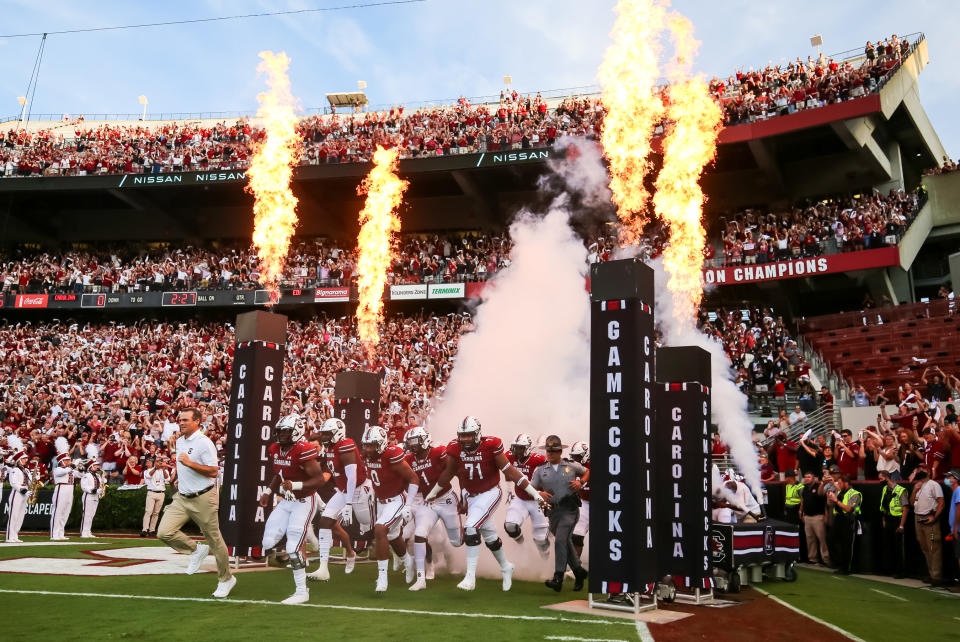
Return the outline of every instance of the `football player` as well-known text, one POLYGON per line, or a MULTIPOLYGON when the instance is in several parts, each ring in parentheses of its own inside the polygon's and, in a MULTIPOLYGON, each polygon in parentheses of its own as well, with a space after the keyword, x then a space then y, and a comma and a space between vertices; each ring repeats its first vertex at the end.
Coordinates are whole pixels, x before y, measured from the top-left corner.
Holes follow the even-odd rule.
POLYGON ((433 488, 446 465, 446 449, 442 446, 432 446, 430 435, 423 427, 417 426, 407 431, 404 437, 404 444, 408 452, 406 460, 416 474, 420 483, 418 493, 414 500, 414 517, 415 529, 413 549, 416 566, 416 580, 408 590, 417 591, 426 588, 426 579, 432 579, 432 572, 425 568, 428 548, 428 536, 438 521, 443 520, 451 546, 458 547, 463 544, 463 535, 456 494, 448 484, 431 504, 424 502, 422 490, 433 488))
MULTIPOLYGON (((339 518, 348 527, 356 516, 363 532, 369 531, 371 523, 371 486, 362 458, 358 457, 357 447, 354 441, 346 436, 345 422, 337 418, 329 418, 322 424, 318 437, 324 448, 327 471, 333 475, 336 491, 327 503, 319 520, 318 543, 319 566, 317 570, 307 575, 308 579, 326 581, 330 579, 328 563, 333 540, 333 526, 339 518)), ((345 573, 352 573, 355 564, 356 555, 346 555, 345 573)))
POLYGON ((290 414, 279 418, 274 430, 275 441, 270 446, 268 451, 274 474, 267 491, 260 498, 260 506, 268 507, 272 495, 278 494, 282 497, 271 512, 265 524, 262 545, 266 555, 277 545, 282 538, 286 536, 286 552, 289 556, 289 565, 293 572, 295 591, 291 596, 283 600, 282 604, 299 604, 309 600, 309 592, 306 585, 306 570, 307 562, 305 555, 301 552, 317 508, 316 490, 325 482, 325 474, 318 461, 318 451, 316 447, 303 440, 305 429, 303 420, 296 414, 290 414))
POLYGON ((405 460, 405 454, 402 448, 396 445, 388 446, 388 434, 381 426, 370 426, 364 432, 361 441, 369 474, 372 480, 377 503, 377 514, 374 529, 375 553, 377 559, 378 575, 375 589, 377 593, 387 591, 390 548, 404 560, 410 581, 413 560, 402 537, 403 522, 411 520, 413 500, 417 496, 419 484, 417 475, 405 460))
POLYGON ((434 501, 447 487, 454 476, 458 478, 461 490, 467 494, 467 514, 464 530, 464 539, 466 546, 466 574, 457 587, 463 590, 474 590, 481 540, 485 543, 500 565, 502 577, 502 587, 505 592, 511 588, 514 566, 507 560, 502 548, 502 542, 489 520, 503 496, 499 486, 501 470, 508 481, 516 482, 517 491, 524 491, 536 501, 546 504, 526 478, 509 462, 504 453, 503 444, 499 438, 482 436, 480 422, 476 417, 467 416, 458 425, 456 439, 452 440, 447 447, 446 467, 425 499, 428 503, 434 501))
MULTIPOLYGON (((518 543, 522 543, 524 538, 520 528, 529 515, 533 530, 533 539, 542 558, 549 557, 549 522, 537 501, 530 499, 528 495, 515 487, 509 502, 504 527, 506 533, 518 543)), ((506 457, 527 479, 532 479, 533 471, 547 460, 543 454, 533 452, 533 441, 530 435, 521 432, 514 440, 506 457)))
MULTIPOLYGON (((578 556, 582 556, 585 536, 589 533, 589 499, 590 493, 589 480, 581 486, 579 491, 581 502, 578 521, 573 531, 572 540, 578 556)), ((578 440, 570 447, 569 458, 573 461, 581 464, 589 470, 590 466, 589 459, 589 447, 587 443, 578 440)))

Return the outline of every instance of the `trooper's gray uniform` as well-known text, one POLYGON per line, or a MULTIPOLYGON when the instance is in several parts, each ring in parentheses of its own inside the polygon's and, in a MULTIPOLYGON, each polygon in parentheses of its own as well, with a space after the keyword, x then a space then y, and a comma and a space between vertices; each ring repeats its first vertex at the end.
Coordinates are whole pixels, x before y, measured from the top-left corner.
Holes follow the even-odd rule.
MULTIPOLYGON (((572 542, 572 532, 579 518, 580 497, 578 493, 570 487, 571 482, 585 474, 587 469, 579 463, 563 459, 559 464, 543 463, 535 470, 531 482, 534 488, 551 494, 549 519, 550 531, 555 535, 555 573, 562 578, 568 564, 575 573, 581 572, 582 566, 572 542)), ((548 437, 548 449, 550 444, 548 437)))

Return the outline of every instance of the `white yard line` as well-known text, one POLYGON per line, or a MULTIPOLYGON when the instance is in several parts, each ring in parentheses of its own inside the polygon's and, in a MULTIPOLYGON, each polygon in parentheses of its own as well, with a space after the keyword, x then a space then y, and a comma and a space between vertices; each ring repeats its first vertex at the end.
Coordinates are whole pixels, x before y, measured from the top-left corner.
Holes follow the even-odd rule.
POLYGON ((821 619, 806 612, 767 592, 757 586, 751 585, 751 588, 764 595, 785 607, 836 632, 855 642, 864 642, 866 641, 841 628, 831 623, 821 619))
MULTIPOLYGON (((313 603, 302 603, 294 606, 302 607, 352 611, 393 613, 400 614, 511 620, 551 622, 561 624, 567 623, 588 624, 619 625, 630 626, 632 622, 620 620, 581 619, 557 617, 502 614, 451 612, 442 612, 406 609, 367 607, 313 603)), ((0 594, 38 595, 147 600, 231 604, 247 604, 273 606, 292 606, 264 600, 225 599, 147 595, 106 594, 98 593, 0 589, 0 594)))
POLYGON ((573 642, 627 642, 627 640, 620 639, 600 638, 590 638, 566 636, 545 636, 544 639, 547 640, 568 641, 573 642))
POLYGON ((874 588, 869 589, 872 591, 900 601, 908 602, 909 600, 900 596, 899 596, 874 588))
POLYGON ((652 635, 646 622, 637 620, 635 622, 635 628, 639 639, 643 642, 654 642, 654 639, 652 635))

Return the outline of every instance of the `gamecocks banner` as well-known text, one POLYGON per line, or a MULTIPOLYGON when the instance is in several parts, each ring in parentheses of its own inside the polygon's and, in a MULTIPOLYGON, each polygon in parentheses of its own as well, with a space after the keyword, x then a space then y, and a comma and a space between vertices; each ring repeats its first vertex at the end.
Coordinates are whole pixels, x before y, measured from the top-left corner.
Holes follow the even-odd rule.
POLYGON ((824 256, 812 258, 800 258, 772 263, 703 269, 704 283, 714 285, 726 285, 815 276, 826 274, 893 266, 899 264, 899 251, 896 246, 824 256))
POLYGON ((691 588, 710 588, 712 584, 710 545, 710 417, 709 389, 697 382, 682 383, 658 383, 656 398, 657 419, 656 470, 656 485, 660 489, 655 513, 659 529, 657 542, 658 576, 672 575, 677 586, 691 588))
POLYGON ((219 510, 220 527, 226 544, 237 555, 249 555, 261 545, 264 526, 268 511, 259 505, 259 497, 267 488, 272 476, 267 450, 272 439, 273 428, 279 416, 282 397, 282 376, 286 337, 286 316, 258 311, 239 315, 237 321, 237 341, 234 354, 232 389, 219 510))
POLYGON ((590 567, 589 589, 591 593, 642 593, 656 580, 654 517, 653 458, 654 454, 653 365, 654 352, 653 271, 639 261, 627 260, 592 265, 590 413, 591 474, 590 567))

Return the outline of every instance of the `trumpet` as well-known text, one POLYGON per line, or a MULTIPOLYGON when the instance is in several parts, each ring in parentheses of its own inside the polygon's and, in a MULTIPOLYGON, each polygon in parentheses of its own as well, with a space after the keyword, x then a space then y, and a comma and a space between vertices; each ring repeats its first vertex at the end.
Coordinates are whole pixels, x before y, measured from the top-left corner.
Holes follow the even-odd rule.
POLYGON ((35 505, 38 499, 40 489, 43 485, 41 481, 39 472, 35 472, 30 475, 30 480, 28 484, 28 495, 26 501, 28 505, 35 505))

